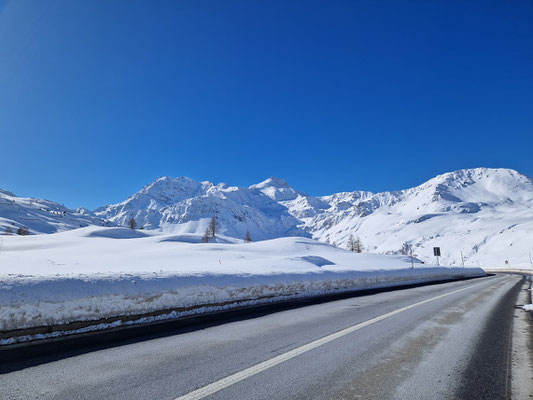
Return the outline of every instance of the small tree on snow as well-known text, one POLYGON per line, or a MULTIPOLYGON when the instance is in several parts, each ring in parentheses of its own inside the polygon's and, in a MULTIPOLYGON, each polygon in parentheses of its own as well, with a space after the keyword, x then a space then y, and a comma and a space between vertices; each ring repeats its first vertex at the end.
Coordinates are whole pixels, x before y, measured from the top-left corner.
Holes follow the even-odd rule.
POLYGON ((211 237, 211 233, 209 228, 206 228, 206 230, 202 238, 202 242, 205 243, 209 243, 209 238, 211 237))
POLYGON ((364 248, 361 241, 359 237, 356 237, 354 241, 354 250, 351 250, 359 253, 363 252, 364 248))
POLYGON ((213 216, 211 219, 209 226, 210 232, 211 232, 211 236, 214 238, 216 235, 218 225, 217 221, 216 216, 213 216))
POLYGON ((128 222, 128 227, 129 225, 130 229, 134 230, 136 228, 137 224, 134 218, 131 218, 128 222))
POLYGON ((17 230, 17 234, 22 236, 29 235, 29 229, 26 227, 19 227, 17 230))
POLYGON ((350 235, 347 244, 347 249, 350 251, 355 252, 355 240, 353 236, 354 235, 350 235))
POLYGON ((251 242, 252 241, 251 236, 248 230, 245 235, 245 237, 244 241, 247 243, 251 242))
POLYGON ((350 236, 347 245, 348 250, 352 251, 353 252, 360 253, 364 250, 363 249, 362 243, 359 237, 355 238, 351 234, 350 236))
POLYGON ((8 226, 7 228, 6 226, 5 233, 8 234, 12 234, 13 232, 12 228, 8 226))

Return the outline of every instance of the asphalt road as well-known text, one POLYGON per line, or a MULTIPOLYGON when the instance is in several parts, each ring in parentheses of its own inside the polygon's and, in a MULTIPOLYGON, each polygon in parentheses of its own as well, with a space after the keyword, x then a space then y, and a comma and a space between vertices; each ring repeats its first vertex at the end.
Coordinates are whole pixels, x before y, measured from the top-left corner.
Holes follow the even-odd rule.
POLYGON ((0 399, 253 399, 505 399, 510 397, 510 328, 521 278, 517 276, 501 275, 492 277, 405 289, 316 304, 206 327, 99 349, 63 358, 36 360, 24 367, 8 368, 0 375, 0 399))

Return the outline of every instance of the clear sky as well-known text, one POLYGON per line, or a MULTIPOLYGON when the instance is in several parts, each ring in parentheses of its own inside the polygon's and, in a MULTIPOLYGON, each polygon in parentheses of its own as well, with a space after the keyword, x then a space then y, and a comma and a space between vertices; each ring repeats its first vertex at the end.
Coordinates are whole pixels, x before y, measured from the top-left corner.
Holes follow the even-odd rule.
POLYGON ((0 186, 19 195, 48 198, 72 207, 85 206, 91 208, 122 200, 163 174, 247 186, 273 175, 287 179, 294 187, 314 195, 353 190, 386 191, 414 186, 439 173, 478 166, 513 168, 533 177, 533 2, 526 0, 315 1, 267 0, 74 1, 0 0, 0 186))

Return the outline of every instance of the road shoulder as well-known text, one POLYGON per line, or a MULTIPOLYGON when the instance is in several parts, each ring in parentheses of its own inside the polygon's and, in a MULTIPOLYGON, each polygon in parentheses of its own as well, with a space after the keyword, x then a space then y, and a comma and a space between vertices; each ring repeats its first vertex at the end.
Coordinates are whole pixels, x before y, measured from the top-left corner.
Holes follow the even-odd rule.
MULTIPOLYGON (((512 399, 524 399, 533 398, 533 321, 531 317, 531 313, 524 311, 520 306, 514 309, 513 328, 511 378, 512 399)), ((518 295, 518 303, 519 305, 532 303, 531 288, 531 282, 525 280, 518 295)))

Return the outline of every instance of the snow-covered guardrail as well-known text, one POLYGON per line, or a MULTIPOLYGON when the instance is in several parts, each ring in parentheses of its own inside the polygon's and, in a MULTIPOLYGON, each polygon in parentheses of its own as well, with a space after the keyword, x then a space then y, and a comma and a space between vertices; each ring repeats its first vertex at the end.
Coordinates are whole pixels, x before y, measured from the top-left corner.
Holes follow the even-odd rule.
POLYGON ((89 276, 74 278, 62 278, 37 280, 20 278, 2 281, 0 285, 0 344, 12 343, 18 340, 12 338, 31 335, 35 338, 57 336, 67 333, 78 333, 127 325, 179 318, 190 315, 224 310, 232 308, 268 303, 290 299, 317 296, 350 291, 398 286, 436 281, 482 276, 483 272, 476 268, 409 268, 391 271, 386 270, 335 272, 329 271, 300 274, 250 275, 159 276, 129 275, 107 277, 89 276))

